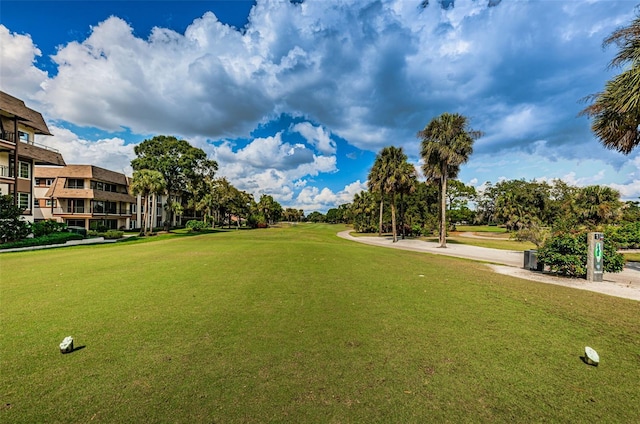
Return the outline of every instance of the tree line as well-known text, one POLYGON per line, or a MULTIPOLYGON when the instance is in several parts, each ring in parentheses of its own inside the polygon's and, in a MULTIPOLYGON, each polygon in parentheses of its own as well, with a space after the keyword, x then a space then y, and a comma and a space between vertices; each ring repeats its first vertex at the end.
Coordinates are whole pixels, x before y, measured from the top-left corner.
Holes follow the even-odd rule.
POLYGON ((304 219, 304 211, 289 208, 285 209, 270 195, 262 194, 258 201, 248 192, 237 189, 225 177, 215 177, 218 166, 216 160, 208 159, 206 153, 201 149, 193 146, 188 142, 172 136, 159 135, 143 141, 133 149, 137 157, 130 162, 134 171, 130 186, 132 194, 141 196, 144 201, 140 226, 141 234, 148 234, 153 231, 153 211, 156 211, 159 196, 164 196, 164 207, 168 216, 163 226, 168 230, 176 215, 203 222, 213 228, 217 225, 263 227, 283 219, 298 221, 304 219))

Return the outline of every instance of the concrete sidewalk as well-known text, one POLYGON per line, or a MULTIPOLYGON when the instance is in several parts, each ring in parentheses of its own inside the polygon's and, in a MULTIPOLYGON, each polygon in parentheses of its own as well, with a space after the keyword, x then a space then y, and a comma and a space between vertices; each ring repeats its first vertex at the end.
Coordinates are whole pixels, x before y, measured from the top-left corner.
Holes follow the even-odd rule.
POLYGON ((622 273, 605 273, 603 282, 589 282, 584 279, 572 278, 559 276, 546 272, 538 272, 524 269, 524 253, 520 251, 510 251, 459 244, 448 244, 446 248, 440 248, 438 243, 412 239, 399 240, 394 244, 391 237, 366 236, 356 237, 350 235, 351 229, 337 233, 341 238, 369 245, 457 257, 487 262, 489 267, 496 272, 528 280, 565 286, 640 301, 640 271, 630 267, 625 268, 622 273))
POLYGON ((0 249, 0 253, 26 251, 48 249, 66 247, 80 245, 100 244, 117 242, 117 240, 108 239, 104 239, 104 237, 96 237, 92 238, 78 240, 71 240, 66 242, 62 244, 58 244, 35 246, 31 246, 27 247, 6 249, 0 249))
POLYGON ((394 244, 391 236, 380 237, 376 236, 369 236, 355 237, 350 235, 350 230, 341 232, 337 234, 339 237, 355 241, 366 244, 408 250, 426 252, 443 255, 470 259, 515 267, 522 267, 524 263, 524 255, 522 251, 511 251, 480 247, 461 244, 447 244, 447 248, 441 248, 437 242, 430 242, 414 239, 406 239, 402 240, 399 238, 394 244))

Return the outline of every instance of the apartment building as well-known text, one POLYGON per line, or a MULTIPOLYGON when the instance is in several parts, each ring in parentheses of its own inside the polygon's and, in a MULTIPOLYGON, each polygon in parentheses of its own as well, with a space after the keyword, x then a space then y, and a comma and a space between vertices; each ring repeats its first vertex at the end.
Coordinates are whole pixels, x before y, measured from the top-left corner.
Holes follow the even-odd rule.
POLYGON ((27 107, 23 101, 4 92, 0 91, 0 192, 4 195, 8 194, 12 196, 15 204, 24 209, 23 216, 25 220, 33 222, 34 218, 34 169, 36 165, 53 165, 64 166, 65 162, 62 156, 57 150, 35 142, 35 135, 51 135, 42 115, 38 112, 27 107))
POLYGON ((137 199, 129 194, 128 179, 125 175, 92 165, 67 165, 63 167, 41 166, 35 167, 35 183, 34 192, 36 200, 34 211, 35 220, 46 219, 53 219, 71 226, 83 227, 87 229, 127 229, 137 227, 136 223, 132 221, 132 217, 135 221, 137 199))
MULTIPOLYGON (((169 197, 166 195, 159 195, 151 196, 148 198, 138 195, 135 209, 136 212, 132 219, 132 228, 141 228, 145 215, 145 208, 150 211, 151 215, 150 219, 153 227, 156 228, 160 228, 169 225, 172 227, 181 226, 184 217, 174 214, 170 223, 170 214, 167 208, 169 197)), ((173 194, 170 198, 172 202, 181 204, 182 200, 181 196, 177 194, 173 194)))

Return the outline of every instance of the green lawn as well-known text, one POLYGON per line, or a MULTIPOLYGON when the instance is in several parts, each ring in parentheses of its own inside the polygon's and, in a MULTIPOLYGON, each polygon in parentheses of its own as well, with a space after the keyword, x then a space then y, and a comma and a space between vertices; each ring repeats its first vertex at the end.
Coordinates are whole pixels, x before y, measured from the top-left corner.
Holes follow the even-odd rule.
POLYGON ((640 253, 623 253, 624 256, 626 261, 640 262, 640 253))
POLYGON ((0 423, 89 422, 134 423, 174 422, 193 423, 276 423, 573 422, 636 422, 640 412, 640 302, 610 297, 591 292, 515 279, 488 271, 483 265, 460 259, 368 246, 335 237, 341 226, 299 225, 290 228, 222 232, 189 237, 169 236, 150 241, 0 254, 0 423), (602 358, 599 368, 581 362, 586 344, 596 349, 602 358), (79 350, 62 356, 57 345, 70 334, 79 350))
POLYGON ((484 225, 457 225, 455 230, 462 232, 471 232, 492 233, 507 233, 507 229, 503 227, 484 225))
MULTIPOLYGON (((486 239, 480 238, 474 238, 456 235, 447 236, 447 243, 458 244, 462 244, 496 249, 505 250, 521 251, 533 249, 537 249, 533 243, 527 242, 522 242, 507 238, 486 239)), ((430 237, 423 240, 434 242, 438 242, 438 237, 430 237)))

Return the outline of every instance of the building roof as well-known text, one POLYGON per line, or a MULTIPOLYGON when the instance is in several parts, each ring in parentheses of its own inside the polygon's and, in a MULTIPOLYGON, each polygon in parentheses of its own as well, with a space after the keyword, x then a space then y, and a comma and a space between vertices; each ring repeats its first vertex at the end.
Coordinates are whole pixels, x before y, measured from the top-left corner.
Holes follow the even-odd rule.
POLYGON ((128 188, 128 178, 123 174, 112 171, 92 165, 67 165, 63 167, 38 166, 34 170, 34 178, 56 178, 55 182, 48 190, 44 197, 89 199, 113 201, 134 202, 136 198, 127 193, 118 193, 98 190, 94 190, 89 188, 81 189, 73 189, 65 188, 66 179, 88 179, 121 185, 128 188))
POLYGON ((64 166, 65 164, 63 157, 59 152, 50 149, 43 146, 42 147, 34 144, 26 143, 21 143, 20 142, 18 156, 33 159, 36 164, 40 164, 64 166))
POLYGON ((112 171, 92 165, 67 165, 63 167, 36 167, 34 174, 36 178, 54 178, 59 177, 83 179, 90 179, 128 186, 128 179, 124 174, 112 171))
POLYGON ((52 135, 49 130, 41 114, 34 110, 27 107, 23 101, 0 90, 0 113, 5 116, 16 117, 25 125, 34 129, 36 134, 48 135, 52 135))

